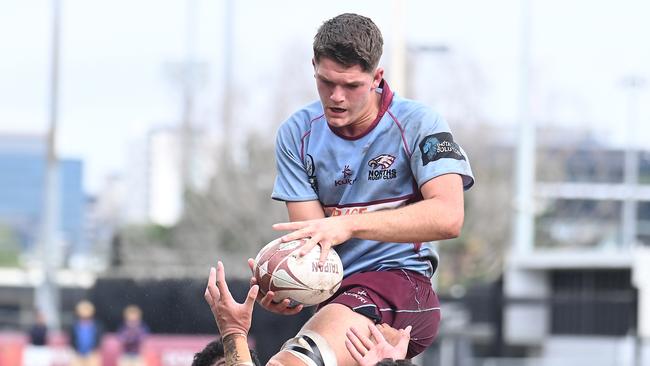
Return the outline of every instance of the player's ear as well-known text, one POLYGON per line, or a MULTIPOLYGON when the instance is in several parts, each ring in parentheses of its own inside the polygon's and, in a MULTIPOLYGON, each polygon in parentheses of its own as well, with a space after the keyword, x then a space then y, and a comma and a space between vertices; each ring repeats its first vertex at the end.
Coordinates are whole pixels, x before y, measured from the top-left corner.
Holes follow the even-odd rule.
POLYGON ((314 57, 312 57, 311 61, 314 71, 314 78, 316 78, 316 65, 317 67, 316 61, 314 57))
POLYGON ((372 88, 373 90, 377 88, 381 82, 383 78, 384 70, 382 67, 377 67, 377 68, 374 73, 373 76, 372 88))

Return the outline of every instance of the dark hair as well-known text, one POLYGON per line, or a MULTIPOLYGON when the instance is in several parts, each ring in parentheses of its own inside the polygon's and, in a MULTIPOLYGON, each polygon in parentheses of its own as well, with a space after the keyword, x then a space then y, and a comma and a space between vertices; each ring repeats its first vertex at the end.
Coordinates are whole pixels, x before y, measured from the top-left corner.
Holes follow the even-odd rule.
POLYGON ((387 358, 380 361, 375 365, 378 366, 410 366, 414 364, 408 359, 392 360, 394 359, 392 359, 387 358))
MULTIPOLYGON (((194 355, 193 361, 191 366, 210 366, 214 365, 217 360, 224 357, 224 352, 223 345, 221 340, 216 340, 207 344, 204 349, 194 355)), ((255 350, 251 349, 250 352, 252 360, 255 366, 261 366, 258 356, 255 350)))
POLYGON ((319 62, 322 57, 329 58, 347 67, 358 65, 366 72, 372 72, 377 66, 383 51, 383 39, 379 29, 371 19, 357 14, 345 13, 326 21, 322 24, 314 38, 313 48, 315 61, 319 62))

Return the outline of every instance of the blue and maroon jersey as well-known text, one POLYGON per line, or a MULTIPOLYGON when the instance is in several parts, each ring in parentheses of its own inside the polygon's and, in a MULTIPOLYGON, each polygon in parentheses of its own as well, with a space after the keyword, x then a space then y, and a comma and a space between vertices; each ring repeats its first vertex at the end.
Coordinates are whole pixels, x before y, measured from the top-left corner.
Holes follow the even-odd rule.
MULTIPOLYGON (((466 154, 454 140, 447 122, 423 104, 394 95, 384 80, 378 90, 381 94, 381 103, 378 117, 364 133, 352 138, 340 135, 328 126, 320 100, 315 102, 298 111, 282 124, 277 134, 276 149, 277 173, 272 198, 284 201, 300 201, 319 200, 327 216, 348 215, 397 208, 423 199, 418 188, 431 179, 444 174, 453 173, 461 175, 466 190, 475 183, 466 154)), ((437 255, 428 243, 391 243, 353 238, 335 248, 342 260, 346 276, 357 272, 374 271, 403 268, 431 276, 437 265, 437 255)))

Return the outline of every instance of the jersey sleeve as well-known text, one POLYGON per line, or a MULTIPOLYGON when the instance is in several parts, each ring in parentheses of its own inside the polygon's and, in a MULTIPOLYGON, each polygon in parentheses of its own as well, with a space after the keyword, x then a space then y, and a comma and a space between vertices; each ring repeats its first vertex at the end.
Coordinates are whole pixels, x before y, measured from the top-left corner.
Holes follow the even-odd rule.
POLYGON ((410 116, 409 127, 406 135, 411 135, 410 144, 412 153, 410 162, 412 171, 419 187, 431 179, 444 174, 455 173, 459 174, 462 178, 464 190, 468 190, 474 183, 474 178, 468 158, 465 152, 454 138, 447 122, 439 115, 428 108, 422 107, 410 116))
POLYGON ((273 199, 284 201, 302 201, 317 200, 318 196, 310 183, 310 178, 301 157, 301 150, 302 136, 294 121, 290 120, 281 125, 276 137, 275 155, 276 163, 276 177, 272 194, 273 199))

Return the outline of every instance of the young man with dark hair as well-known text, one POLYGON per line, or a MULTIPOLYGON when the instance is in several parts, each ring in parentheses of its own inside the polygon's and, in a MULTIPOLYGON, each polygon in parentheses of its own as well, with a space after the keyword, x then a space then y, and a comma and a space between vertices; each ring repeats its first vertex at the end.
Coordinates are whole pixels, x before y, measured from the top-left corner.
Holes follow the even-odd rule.
MULTIPOLYGON (((340 290, 322 305, 294 339, 288 341, 271 362, 287 365, 354 365, 355 361, 345 346, 346 332, 351 327, 360 330, 362 337, 371 335, 368 326, 374 323, 386 323, 396 329, 412 328, 407 357, 412 358, 430 345, 437 333, 440 316, 439 303, 430 281, 439 261, 437 255, 427 242, 453 238, 459 235, 464 220, 463 191, 473 186, 474 180, 466 154, 454 140, 447 122, 424 104, 402 98, 393 93, 384 78, 384 69, 378 65, 384 45, 381 32, 369 18, 354 14, 342 14, 327 21, 320 27, 314 39, 312 61, 319 100, 297 111, 279 127, 276 142, 277 176, 271 198, 286 202, 290 222, 273 225, 275 230, 292 231, 282 237, 283 242, 306 238, 303 254, 318 244, 322 247, 321 265, 331 248, 337 251, 343 262, 345 274, 340 290)), ((302 310, 302 306, 292 307, 289 299, 279 303, 272 302, 273 291, 257 300, 265 309, 282 314, 294 314, 302 310)))

